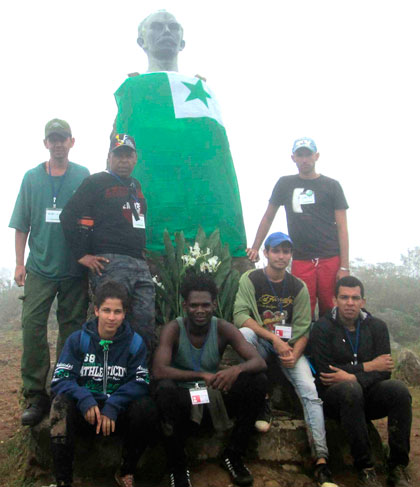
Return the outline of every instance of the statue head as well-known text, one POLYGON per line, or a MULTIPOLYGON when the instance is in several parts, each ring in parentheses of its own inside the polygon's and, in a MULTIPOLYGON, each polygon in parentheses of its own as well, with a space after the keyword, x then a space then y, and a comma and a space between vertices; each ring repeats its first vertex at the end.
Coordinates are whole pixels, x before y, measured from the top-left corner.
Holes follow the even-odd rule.
POLYGON ((174 16, 165 10, 158 10, 147 17, 139 24, 138 31, 138 37, 137 42, 143 49, 149 57, 162 61, 176 60, 178 53, 185 47, 185 42, 183 39, 183 31, 182 27, 177 21, 174 16))

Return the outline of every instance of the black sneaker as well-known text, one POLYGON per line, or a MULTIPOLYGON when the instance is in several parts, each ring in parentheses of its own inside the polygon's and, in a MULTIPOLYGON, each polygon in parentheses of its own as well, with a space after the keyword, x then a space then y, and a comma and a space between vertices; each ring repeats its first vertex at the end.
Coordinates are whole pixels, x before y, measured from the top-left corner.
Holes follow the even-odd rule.
POLYGON ((399 465, 390 470, 387 480, 387 484, 391 487, 408 487, 412 486, 410 477, 406 470, 405 466, 399 465))
POLYGON ((338 485, 333 481, 331 472, 328 467, 328 465, 324 463, 325 464, 320 464, 316 465, 314 473, 314 476, 318 487, 338 487, 338 485))
POLYGON ((237 485, 241 486, 245 486, 252 485, 253 481, 253 477, 248 468, 244 465, 240 456, 233 453, 226 452, 222 455, 221 464, 229 473, 233 482, 237 485))
POLYGON ((357 483, 357 487, 382 487, 381 484, 377 478, 375 470, 373 467, 369 467, 371 468, 366 468, 361 470, 359 473, 359 478, 357 483))
POLYGON ((34 404, 29 405, 24 411, 21 418, 21 422, 23 426, 30 426, 32 427, 40 423, 44 416, 47 414, 48 410, 40 404, 34 404))
POLYGON ((270 429, 272 418, 272 414, 269 399, 265 398, 263 406, 259 412, 255 423, 255 427, 259 433, 266 433, 270 429))
POLYGON ((185 469, 170 473, 169 477, 170 483, 170 487, 192 487, 192 485, 190 479, 190 474, 189 470, 185 469))

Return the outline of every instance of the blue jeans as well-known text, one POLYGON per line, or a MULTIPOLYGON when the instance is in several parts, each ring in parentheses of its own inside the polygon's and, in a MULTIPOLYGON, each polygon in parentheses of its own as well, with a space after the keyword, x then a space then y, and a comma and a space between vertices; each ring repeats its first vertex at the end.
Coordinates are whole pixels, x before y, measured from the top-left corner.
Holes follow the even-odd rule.
MULTIPOLYGON (((318 396, 313 377, 308 360, 302 355, 293 368, 287 368, 280 364, 282 372, 293 386, 297 395, 301 402, 308 431, 309 441, 313 455, 318 459, 323 458, 328 459, 328 450, 326 440, 325 426, 322 401, 318 396)), ((274 350, 271 342, 259 337, 252 329, 243 326, 240 331, 247 341, 254 346, 263 359, 267 360, 270 355, 278 356, 274 350)))
POLYGON ((107 254, 97 254, 108 259, 109 263, 104 264, 104 269, 101 276, 90 271, 89 276, 92 291, 95 292, 96 287, 106 281, 111 280, 121 283, 125 286, 130 297, 130 301, 131 305, 126 317, 133 329, 144 338, 149 349, 154 345, 155 339, 155 287, 147 264, 144 259, 136 258, 127 255, 106 253, 107 254))

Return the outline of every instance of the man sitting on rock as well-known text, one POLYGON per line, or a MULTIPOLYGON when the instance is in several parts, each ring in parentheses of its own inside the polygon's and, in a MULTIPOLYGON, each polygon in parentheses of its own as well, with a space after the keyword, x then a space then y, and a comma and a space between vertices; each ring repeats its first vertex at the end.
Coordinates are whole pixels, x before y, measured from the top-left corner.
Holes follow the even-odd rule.
POLYGON ((356 277, 348 276, 339 280, 336 285, 334 303, 335 307, 314 325, 310 337, 311 348, 314 364, 318 374, 316 382, 319 393, 324 402, 325 415, 338 420, 349 441, 355 465, 359 472, 358 487, 380 487, 372 461, 366 420, 388 417, 388 432, 390 452, 388 462, 389 468, 388 485, 395 487, 406 487, 411 485, 406 469, 409 462, 411 419, 412 417, 410 392, 402 382, 390 379, 393 367, 388 330, 384 322, 372 316, 362 308, 365 304, 363 284, 356 277))
MULTIPOLYGON (((241 277, 234 307, 234 321, 247 341, 256 347, 260 355, 268 362, 274 361, 274 365, 279 365, 284 375, 292 384, 302 404, 310 441, 316 461, 315 476, 319 487, 336 487, 332 480, 330 471, 327 465, 328 453, 322 404, 317 393, 309 362, 303 354, 307 343, 311 320, 310 299, 306 284, 286 271, 292 257, 293 244, 289 236, 281 232, 272 233, 266 240, 264 254, 267 260, 267 268, 247 271, 241 277)), ((271 419, 263 412, 269 410, 268 400, 265 407, 259 415, 256 427, 263 432, 268 430, 271 419)))
POLYGON ((265 363, 232 324, 213 316, 216 307, 217 287, 210 276, 192 274, 185 279, 181 291, 186 318, 179 317, 165 325, 161 332, 159 345, 154 358, 153 375, 158 381, 156 387, 156 400, 162 421, 165 447, 170 475, 170 487, 191 487, 190 479, 184 447, 184 442, 193 423, 199 424, 210 416, 215 429, 222 430, 229 428, 231 424, 228 414, 236 416, 236 421, 227 447, 223 452, 221 462, 223 467, 229 472, 234 483, 241 486, 253 484, 253 477, 240 458, 245 453, 257 414, 263 403, 266 392, 267 382, 264 374, 258 373, 265 369, 265 363), (231 346, 244 359, 242 363, 219 370, 220 361, 227 345, 231 346))
POLYGON ((132 330, 128 322, 124 319, 128 304, 128 296, 124 285, 109 280, 97 289, 95 297, 95 319, 84 324, 83 329, 72 334, 67 340, 58 361, 52 381, 51 392, 55 396, 50 411, 51 433, 51 446, 57 487, 71 487, 75 430, 85 434, 109 436, 117 430, 121 431, 124 438, 122 464, 120 472, 115 474, 116 482, 122 487, 134 487, 133 478, 137 462, 154 434, 157 421, 157 413, 148 391, 148 371, 146 367, 147 350, 142 338, 132 330))

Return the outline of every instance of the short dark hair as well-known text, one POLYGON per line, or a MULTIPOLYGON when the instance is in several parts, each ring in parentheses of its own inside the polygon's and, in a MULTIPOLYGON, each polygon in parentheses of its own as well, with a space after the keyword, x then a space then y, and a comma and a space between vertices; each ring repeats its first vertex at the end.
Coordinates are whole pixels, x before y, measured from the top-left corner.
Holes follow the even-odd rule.
POLYGON ((95 292, 94 297, 94 303, 97 308, 101 308, 100 307, 106 299, 111 298, 120 299, 125 312, 129 306, 129 298, 128 293, 126 287, 122 284, 116 281, 108 280, 98 287, 95 292))
POLYGON ((209 292, 212 300, 216 299, 218 293, 218 289, 212 277, 205 273, 189 273, 187 275, 182 283, 180 291, 184 301, 187 301, 190 293, 193 291, 200 291, 209 292))
POLYGON ((361 293, 361 297, 364 298, 364 287, 361 281, 357 278, 353 276, 346 276, 337 281, 335 288, 335 297, 337 297, 339 292, 339 288, 342 286, 343 287, 351 287, 351 288, 359 286, 360 288, 361 293))

